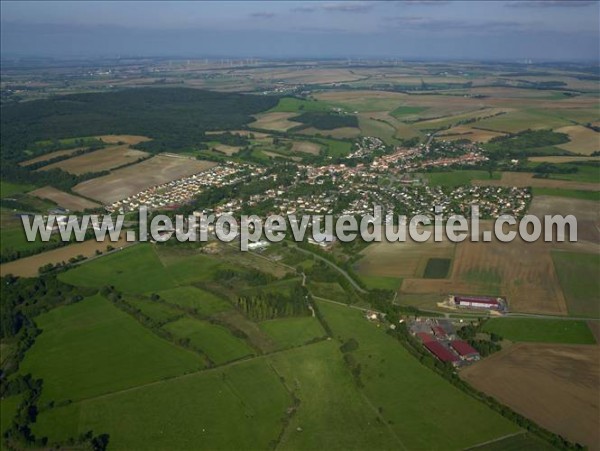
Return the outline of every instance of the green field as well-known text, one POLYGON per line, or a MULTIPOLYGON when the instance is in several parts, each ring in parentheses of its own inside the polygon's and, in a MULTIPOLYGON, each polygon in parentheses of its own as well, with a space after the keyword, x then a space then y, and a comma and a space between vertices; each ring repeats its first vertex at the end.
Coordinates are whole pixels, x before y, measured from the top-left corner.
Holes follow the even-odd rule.
POLYGON ((3 198, 11 196, 15 194, 21 194, 33 190, 36 186, 29 184, 20 184, 4 181, 0 181, 0 197, 3 198))
POLYGON ((600 166, 586 165, 562 164, 557 165, 560 166, 567 166, 569 167, 574 166, 578 168, 577 172, 573 173, 561 174, 552 174, 551 177, 552 179, 573 181, 581 182, 594 183, 600 183, 600 166))
POLYGON ((363 136, 375 136, 383 140, 387 145, 394 145, 399 143, 399 141, 396 137, 397 130, 392 124, 387 121, 382 120, 365 116, 359 116, 359 127, 363 136))
POLYGON ((384 276, 359 275, 360 279, 365 283, 368 289, 377 289, 398 290, 402 284, 403 279, 394 277, 384 276))
POLYGON ((555 268, 557 272, 560 284, 567 302, 569 314, 573 316, 583 316, 596 318, 600 318, 600 305, 598 301, 600 294, 600 279, 597 274, 600 274, 600 256, 593 253, 579 253, 571 252, 553 251, 552 256, 555 268))
POLYGON ((156 254, 151 244, 139 244, 113 254, 87 263, 60 274, 59 279, 64 282, 77 286, 96 287, 111 285, 124 292, 134 293, 153 292, 174 287, 176 284, 173 278, 165 269, 156 254))
POLYGON ((219 312, 228 310, 232 308, 231 304, 225 300, 216 296, 211 293, 193 286, 180 286, 172 289, 161 291, 157 294, 167 302, 181 307, 194 309, 198 314, 208 316, 219 312))
MULTIPOLYGON (((491 178, 487 171, 475 170, 456 170, 458 171, 444 172, 434 172, 421 174, 427 181, 429 185, 440 186, 447 186, 451 187, 465 185, 470 185, 472 180, 487 180, 491 178)), ((492 179, 499 180, 502 174, 498 172, 493 172, 492 179)))
POLYGON ((547 451, 557 450, 554 447, 533 435, 529 433, 523 433, 515 435, 484 445, 470 448, 470 451, 520 451, 524 450, 547 451))
POLYGON ((324 145, 327 147, 327 155, 335 158, 347 156, 351 152, 352 148, 352 142, 348 141, 342 141, 333 139, 323 138, 320 138, 312 140, 324 145))
POLYGON ((308 286, 311 293, 315 296, 340 302, 345 303, 351 303, 355 300, 353 296, 345 291, 337 282, 309 282, 308 286))
POLYGON ((190 375, 92 399, 45 411, 39 416, 33 433, 56 440, 78 435, 89 430, 110 435, 109 449, 124 450, 209 449, 268 449, 278 438, 287 409, 293 402, 273 370, 261 358, 222 369, 217 369, 190 375))
POLYGON ((37 337, 34 345, 27 353, 20 367, 20 374, 30 373, 36 378, 42 378, 44 382, 41 402, 51 401, 78 400, 111 392, 202 369, 205 363, 195 354, 179 348, 159 338, 127 314, 114 307, 110 302, 99 296, 95 296, 72 305, 57 308, 36 318, 36 322, 43 332, 37 337))
POLYGON ((376 407, 372 406, 357 387, 350 373, 343 362, 338 343, 334 341, 325 341, 274 355, 269 358, 274 369, 282 378, 288 388, 300 401, 297 409, 283 435, 278 449, 289 450, 303 449, 307 450, 326 449, 355 450, 378 449, 398 449, 403 448, 390 427, 378 420, 376 407))
POLYGON ((161 323, 171 321, 183 315, 182 312, 168 305, 148 299, 127 298, 126 302, 137 309, 138 309, 146 316, 157 322, 161 323))
MULTIPOLYGON (((7 397, 0 400, 0 433, 3 437, 3 434, 11 427, 12 421, 22 400, 22 395, 15 395, 13 396, 7 397)), ((4 440, 0 440, 0 449, 5 449, 4 440)))
POLYGON ((178 339, 188 339, 191 345, 201 350, 217 365, 230 361, 239 359, 253 354, 254 352, 245 342, 234 336, 225 327, 187 317, 167 324, 163 328, 174 335, 178 339))
POLYGON ((187 256, 182 255, 161 261, 154 246, 150 244, 139 244, 113 254, 74 268, 59 276, 61 281, 77 286, 96 287, 111 285, 126 293, 150 293, 173 288, 179 285, 187 285, 200 281, 210 280, 215 269, 222 266, 218 260, 200 254, 187 256))
POLYGON ((593 344, 596 342, 593 335, 585 321, 555 319, 521 318, 493 318, 486 321, 482 331, 490 333, 493 332, 509 340, 519 342, 540 342, 573 344, 593 344))
POLYGON ((48 242, 43 242, 40 236, 36 234, 36 240, 32 242, 27 240, 23 227, 19 219, 19 222, 12 222, 9 226, 0 228, 0 249, 2 253, 9 253, 13 251, 18 251, 43 249, 52 243, 59 241, 60 236, 57 234, 52 235, 48 242))
POLYGON ((371 404, 377 408, 406 449, 462 449, 518 431, 517 426, 453 386, 438 375, 423 366, 403 348, 401 344, 382 329, 364 319, 362 312, 320 301, 318 306, 336 337, 346 340, 353 337, 359 344, 359 348, 353 354, 362 367, 361 379, 364 384, 363 392, 371 404))
POLYGON ((554 129, 568 125, 573 125, 567 120, 559 117, 552 114, 547 111, 536 109, 525 109, 520 111, 510 112, 506 114, 484 119, 475 123, 476 128, 495 130, 501 132, 513 133, 529 129, 554 129))
POLYGON ((300 346, 314 340, 325 336, 326 334, 318 320, 313 317, 291 317, 265 321, 258 324, 260 328, 278 344, 279 349, 300 346))
POLYGON ((451 259, 441 258, 429 258, 426 267, 424 271, 423 277, 429 279, 438 279, 447 277, 451 264, 451 259))
POLYGON ((540 195, 563 197, 587 200, 600 201, 600 191, 586 191, 565 189, 551 188, 545 188, 534 187, 532 190, 534 196, 542 196, 540 195))
POLYGON ((392 116, 399 119, 405 116, 412 116, 417 114, 427 109, 426 107, 410 106, 400 106, 395 109, 388 114, 392 115, 392 116))
POLYGON ((279 100, 278 104, 268 112, 291 112, 296 113, 317 111, 318 112, 332 111, 333 105, 327 102, 312 100, 305 100, 293 97, 284 97, 279 100))

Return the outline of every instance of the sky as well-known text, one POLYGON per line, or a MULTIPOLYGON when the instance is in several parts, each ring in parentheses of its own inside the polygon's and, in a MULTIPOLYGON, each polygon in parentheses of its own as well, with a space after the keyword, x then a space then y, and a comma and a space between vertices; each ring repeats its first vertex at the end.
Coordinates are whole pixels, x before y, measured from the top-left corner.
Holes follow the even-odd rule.
POLYGON ((199 1, 0 1, 0 50, 2 56, 98 57, 131 56, 294 58, 336 57, 347 58, 458 59, 509 60, 531 59, 535 61, 558 60, 600 60, 600 2, 571 0, 503 1, 455 1, 433 0, 393 1, 199 1))

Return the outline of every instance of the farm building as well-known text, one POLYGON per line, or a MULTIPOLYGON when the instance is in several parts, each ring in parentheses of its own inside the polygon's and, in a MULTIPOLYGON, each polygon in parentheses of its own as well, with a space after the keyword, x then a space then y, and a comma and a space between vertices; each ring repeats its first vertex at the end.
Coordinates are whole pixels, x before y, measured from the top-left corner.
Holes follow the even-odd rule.
POLYGON ((449 362, 455 365, 460 361, 459 357, 449 349, 437 341, 425 342, 424 346, 436 357, 443 362, 449 362))
POLYGON ((471 361, 474 360, 478 360, 480 356, 477 350, 476 350, 470 345, 466 342, 461 340, 455 340, 450 343, 451 347, 455 350, 462 359, 471 361))
POLYGON ((433 332, 436 337, 441 338, 445 338, 447 335, 445 329, 438 325, 432 327, 433 332))
POLYGON ((424 332, 419 332, 415 334, 421 341, 422 343, 426 343, 430 342, 435 341, 435 339, 431 334, 424 332))
POLYGON ((489 297, 481 296, 454 296, 453 300, 456 307, 469 308, 484 309, 502 311, 506 311, 506 305, 504 301, 500 298, 489 297))

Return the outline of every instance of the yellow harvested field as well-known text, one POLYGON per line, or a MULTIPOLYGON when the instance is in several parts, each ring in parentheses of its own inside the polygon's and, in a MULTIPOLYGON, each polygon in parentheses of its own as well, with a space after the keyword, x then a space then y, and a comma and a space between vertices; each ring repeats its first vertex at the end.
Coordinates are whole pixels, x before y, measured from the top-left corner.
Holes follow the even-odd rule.
POLYGON ((302 158, 294 156, 290 156, 279 154, 274 152, 266 151, 262 151, 262 153, 272 158, 282 158, 287 159, 298 162, 302 160, 302 158))
POLYGON ((556 274, 550 252, 551 246, 544 243, 526 243, 516 240, 509 243, 494 242, 488 243, 466 241, 458 244, 454 258, 450 277, 446 279, 405 278, 401 288, 402 293, 415 294, 436 294, 442 296, 454 294, 502 295, 507 297, 511 311, 557 315, 567 315, 566 302, 556 274))
POLYGON ((568 134, 569 136, 570 142, 556 146, 575 153, 589 155, 596 151, 600 151, 600 133, 586 127, 578 125, 573 125, 559 128, 554 131, 568 134))
POLYGON ((541 426, 570 440, 587 446, 592 450, 600 450, 600 384, 600 350, 597 345, 566 345, 534 343, 518 343, 460 371, 459 376, 479 390, 494 398, 537 423, 541 426))
POLYGON ((334 138, 353 138, 359 136, 361 133, 360 129, 351 127, 346 127, 338 128, 330 130, 322 130, 312 127, 310 127, 299 131, 299 133, 312 136, 319 135, 326 136, 334 138))
POLYGON ((99 204, 78 196, 64 192, 50 186, 46 186, 30 192, 29 194, 42 199, 46 199, 51 201, 62 207, 71 211, 82 211, 86 209, 91 209, 99 207, 99 204))
POLYGON ((247 130, 232 130, 230 131, 208 131, 207 130, 206 135, 210 136, 211 135, 219 135, 225 133, 229 133, 242 136, 247 137, 250 135, 253 135, 255 139, 260 139, 265 138, 271 136, 267 134, 260 132, 255 132, 247 130))
POLYGON ((452 259, 455 249, 455 244, 447 240, 438 243, 433 241, 433 236, 428 242, 418 243, 410 241, 402 242, 389 242, 373 243, 361 251, 362 257, 357 264, 358 274, 369 276, 381 276, 405 278, 422 277, 429 258, 445 258, 452 259))
POLYGON ((600 157, 572 156, 540 156, 538 157, 529 157, 528 160, 532 162, 537 162, 560 163, 567 163, 583 161, 600 161, 600 157))
POLYGON ((55 264, 66 262, 71 258, 81 255, 88 258, 96 256, 96 251, 106 252, 108 246, 118 249, 134 244, 126 241, 123 234, 117 242, 112 242, 108 239, 100 243, 94 239, 74 244, 67 245, 63 247, 20 259, 0 265, 0 277, 10 274, 22 277, 34 277, 38 276, 38 269, 50 263, 55 264))
POLYGON ((108 170, 146 158, 149 154, 139 150, 132 149, 127 145, 121 145, 117 146, 112 146, 108 147, 45 166, 38 170, 49 170, 57 168, 76 175, 92 172, 98 172, 108 170))
POLYGON ((300 125, 302 123, 290 121, 289 119, 297 115, 296 113, 282 112, 273 112, 269 113, 265 113, 256 115, 256 121, 248 125, 254 128, 278 131, 286 131, 293 127, 300 125))
POLYGON ((138 193, 150 187, 162 184, 166 182, 201 172, 214 167, 217 163, 185 157, 166 154, 159 154, 140 163, 116 170, 107 175, 82 182, 74 187, 73 191, 90 198, 99 200, 106 205, 138 193))
POLYGON ((483 120, 490 118, 501 117, 509 112, 511 110, 496 108, 488 108, 484 109, 478 109, 465 112, 461 112, 457 114, 454 113, 440 117, 414 123, 413 126, 421 130, 426 129, 435 129, 456 124, 461 121, 470 120, 476 120, 475 124, 477 124, 479 120, 483 120))
POLYGON ((221 144, 217 145, 213 147, 218 151, 223 153, 229 156, 236 154, 240 149, 240 147, 236 146, 232 146, 221 144))
MULTIPOLYGON (((436 295, 441 298, 450 294, 465 294, 498 295, 506 296, 511 311, 555 315, 567 315, 567 304, 554 265, 551 252, 557 249, 587 252, 600 252, 598 232, 596 225, 600 219, 595 202, 582 200, 547 196, 537 196, 532 203, 529 213, 538 216, 558 214, 566 215, 573 214, 578 218, 578 243, 543 242, 539 240, 533 243, 527 243, 519 239, 504 244, 493 237, 491 242, 483 242, 481 238, 484 231, 492 231, 493 221, 480 221, 480 239, 477 243, 466 240, 456 245, 451 271, 447 279, 423 279, 419 271, 413 271, 415 275, 409 275, 411 271, 407 271, 401 289, 401 293, 416 296, 436 295)), ((406 265, 406 260, 403 254, 397 254, 398 265, 406 265)), ((382 256, 383 265, 394 266, 392 261, 385 261, 382 256)), ((430 254, 430 249, 425 247, 422 254, 430 254)))
POLYGON ((495 132, 487 130, 483 130, 466 126, 457 126, 437 134, 436 137, 442 140, 450 141, 461 140, 468 140, 474 142, 487 142, 496 137, 504 136, 504 134, 499 132, 495 132))
POLYGON ((321 148, 319 144, 313 142, 307 141, 294 141, 291 150, 294 152, 302 152, 314 155, 318 155, 321 148))
POLYGON ((96 137, 106 143, 111 144, 117 144, 122 143, 130 145, 134 145, 143 142, 152 140, 149 138, 144 136, 128 135, 103 135, 96 137))
POLYGON ((21 162, 19 165, 24 167, 29 166, 36 163, 41 162, 47 161, 57 157, 67 156, 72 154, 78 151, 85 149, 85 147, 79 147, 73 149, 61 150, 48 153, 32 159, 21 162))
POLYGON ((556 247, 570 251, 593 252, 600 253, 600 212, 597 201, 554 196, 545 196, 535 196, 528 210, 528 214, 536 216, 543 220, 544 215, 574 215, 577 219, 577 243, 554 243, 556 247))
POLYGON ((353 111, 363 112, 390 111, 394 109, 407 100, 408 96, 407 94, 382 91, 358 90, 350 91, 334 91, 318 93, 313 97, 319 100, 342 105, 353 111))
POLYGON ((478 128, 507 133, 514 133, 529 129, 552 129, 568 125, 569 121, 559 117, 559 112, 555 115, 545 114, 543 110, 520 110, 509 112, 506 114, 489 118, 476 122, 474 126, 478 128))
POLYGON ((318 84, 349 82, 357 80, 363 77, 354 73, 348 69, 341 69, 335 68, 318 70, 310 69, 291 69, 283 68, 279 69, 273 68, 268 71, 268 79, 282 79, 289 83, 318 84))
POLYGON ((500 180, 473 180, 471 184, 485 186, 532 187, 557 188, 579 190, 600 191, 600 184, 561 180, 538 178, 534 178, 532 173, 516 172, 503 172, 500 180))

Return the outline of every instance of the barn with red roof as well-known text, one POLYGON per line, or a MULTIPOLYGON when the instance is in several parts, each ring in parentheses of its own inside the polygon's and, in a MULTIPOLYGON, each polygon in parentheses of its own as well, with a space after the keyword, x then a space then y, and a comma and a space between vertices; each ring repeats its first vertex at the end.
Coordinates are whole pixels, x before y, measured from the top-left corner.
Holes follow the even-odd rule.
POLYGON ((455 350, 462 359, 468 360, 472 360, 479 359, 480 356, 477 350, 473 348, 470 344, 462 340, 455 340, 450 343, 451 347, 455 350))
POLYGON ((439 342, 438 341, 424 342, 424 346, 436 357, 443 362, 449 362, 455 364, 459 362, 460 358, 454 353, 439 342))
POLYGON ((426 343, 430 342, 435 341, 435 339, 431 334, 424 332, 419 332, 415 334, 421 341, 422 343, 426 343))

